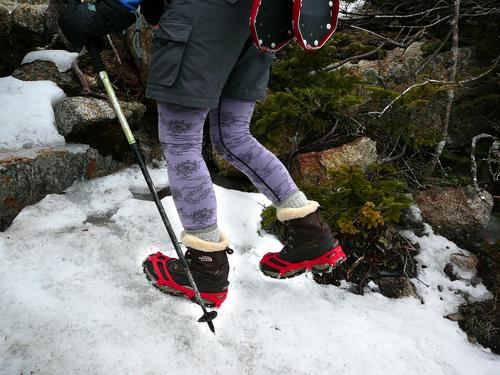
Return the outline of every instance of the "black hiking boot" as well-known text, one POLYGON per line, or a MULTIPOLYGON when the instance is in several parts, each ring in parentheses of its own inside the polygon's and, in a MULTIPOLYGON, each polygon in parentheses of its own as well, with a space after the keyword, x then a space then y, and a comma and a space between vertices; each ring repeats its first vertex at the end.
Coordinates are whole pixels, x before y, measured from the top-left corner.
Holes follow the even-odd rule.
POLYGON ((287 209, 290 215, 285 215, 287 220, 283 220, 283 214, 280 220, 284 222, 287 239, 284 247, 280 252, 268 253, 260 260, 260 268, 265 275, 275 278, 289 278, 300 275, 307 270, 311 270, 315 272, 326 272, 335 268, 340 264, 345 261, 346 257, 341 246, 333 235, 328 225, 321 216, 318 209, 319 205, 315 202, 310 201, 309 205, 302 209, 291 209, 287 209), (295 210, 297 215, 306 213, 306 216, 297 218, 289 218, 294 215, 295 210), (308 214, 307 212, 315 209, 316 210, 308 214))
MULTIPOLYGON (((219 251, 201 251, 188 247, 185 256, 197 287, 204 302, 207 307, 220 307, 227 297, 229 281, 228 282, 229 267, 227 255, 234 251, 227 247, 219 251)), ((143 269, 146 276, 153 286, 166 293, 177 296, 184 295, 195 302, 195 294, 190 284, 182 263, 179 259, 169 257, 159 252, 148 256, 143 263, 143 269)), ((227 245, 227 241, 218 243, 227 245)))

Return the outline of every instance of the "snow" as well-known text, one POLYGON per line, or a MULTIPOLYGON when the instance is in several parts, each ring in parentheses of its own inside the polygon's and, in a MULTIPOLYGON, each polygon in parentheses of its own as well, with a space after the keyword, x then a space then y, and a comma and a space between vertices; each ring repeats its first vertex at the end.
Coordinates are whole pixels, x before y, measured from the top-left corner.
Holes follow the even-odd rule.
MULTIPOLYGON (((365 4, 366 0, 352 0, 350 1, 340 1, 340 7, 339 7, 342 12, 356 13, 360 12, 365 4)), ((342 19, 349 18, 354 18, 357 16, 348 15, 340 13, 338 17, 342 19)))
POLYGON ((58 133, 55 122, 53 107, 58 101, 65 97, 64 92, 54 83, 50 81, 22 81, 12 77, 2 77, 0 81, 0 99, 1 103, 0 110, 0 149, 12 149, 27 148, 37 146, 56 146, 64 144, 64 137, 58 133))
MULTIPOLYGON (((24 209, 5 232, 0 233, 0 374, 121 374, 314 374, 385 375, 392 374, 495 375, 500 373, 500 357, 477 345, 471 345, 456 323, 443 318, 446 313, 455 311, 464 291, 479 299, 490 296, 483 285, 472 286, 465 280, 449 281, 441 271, 449 253, 461 250, 444 238, 433 234, 429 226, 422 238, 409 231, 404 235, 423 246, 417 261, 429 267, 420 270, 419 280, 414 282, 425 303, 416 298, 389 299, 371 291, 363 296, 351 294, 344 288, 316 284, 308 274, 288 280, 276 280, 263 276, 258 269, 258 261, 265 252, 279 250, 280 244, 276 238, 266 233, 258 233, 261 209, 270 203, 262 194, 237 192, 216 186, 219 224, 230 238, 235 252, 230 258, 231 267, 229 296, 215 321, 217 334, 213 336, 207 327, 196 322, 201 315, 201 309, 187 300, 164 295, 149 285, 142 273, 141 262, 148 254, 161 250, 172 256, 174 251, 152 202, 133 199, 128 187, 145 186, 137 168, 130 168, 103 178, 76 183, 61 195, 49 195, 37 204, 24 209)), ((171 197, 166 197, 163 202, 176 233, 180 233, 181 227, 171 197)), ((150 171, 158 185, 167 183, 165 169, 155 169, 150 171)))
POLYGON ((36 60, 49 61, 54 63, 57 67, 60 72, 64 72, 70 69, 73 62, 78 57, 78 53, 69 52, 65 50, 42 50, 38 51, 32 51, 25 55, 22 61, 22 64, 30 63, 36 60))

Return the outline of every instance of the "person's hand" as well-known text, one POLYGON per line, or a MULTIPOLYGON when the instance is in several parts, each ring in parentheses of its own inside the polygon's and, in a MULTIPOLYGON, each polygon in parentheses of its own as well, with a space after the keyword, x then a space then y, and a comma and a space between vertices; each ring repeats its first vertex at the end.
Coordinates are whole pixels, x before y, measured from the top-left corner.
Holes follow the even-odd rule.
POLYGON ((163 0, 142 0, 140 8, 140 12, 146 20, 150 25, 157 26, 162 15, 165 9, 165 4, 163 0))
POLYGON ((95 4, 83 3, 79 0, 69 0, 67 5, 60 14, 58 21, 61 30, 64 35, 75 47, 80 48, 89 43, 100 44, 100 40, 102 36, 110 33, 123 31, 135 21, 136 17, 134 13, 127 9, 116 0, 98 0, 95 4))

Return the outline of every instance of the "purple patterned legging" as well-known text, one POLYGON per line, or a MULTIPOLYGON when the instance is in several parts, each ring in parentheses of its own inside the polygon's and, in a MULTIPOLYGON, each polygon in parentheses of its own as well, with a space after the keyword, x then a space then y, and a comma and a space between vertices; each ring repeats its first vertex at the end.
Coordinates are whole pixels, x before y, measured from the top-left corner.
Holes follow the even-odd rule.
POLYGON ((211 110, 164 103, 158 103, 159 123, 159 137, 166 160, 171 192, 184 229, 188 231, 216 227, 217 221, 217 208, 213 185, 206 165, 202 157, 203 125, 208 112, 210 117, 210 136, 213 145, 218 154, 248 176, 257 189, 274 203, 279 203, 298 190, 287 170, 277 157, 265 148, 250 134, 249 127, 250 121, 255 105, 254 101, 231 100, 222 98, 219 107, 211 110))

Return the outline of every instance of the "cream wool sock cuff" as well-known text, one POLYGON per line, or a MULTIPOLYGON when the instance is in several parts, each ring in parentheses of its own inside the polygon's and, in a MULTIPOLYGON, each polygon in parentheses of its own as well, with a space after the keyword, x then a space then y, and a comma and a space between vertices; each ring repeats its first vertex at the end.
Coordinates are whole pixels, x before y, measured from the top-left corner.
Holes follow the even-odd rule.
POLYGON ((320 206, 318 202, 314 201, 308 201, 307 205, 297 208, 277 208, 277 217, 279 221, 283 222, 289 220, 295 219, 302 218, 316 211, 320 206))
POLYGON ((219 231, 220 235, 220 242, 212 242, 204 240, 200 238, 195 235, 187 233, 184 230, 181 234, 181 240, 184 245, 193 249, 206 252, 213 252, 225 250, 229 246, 229 242, 227 238, 223 233, 219 231))

